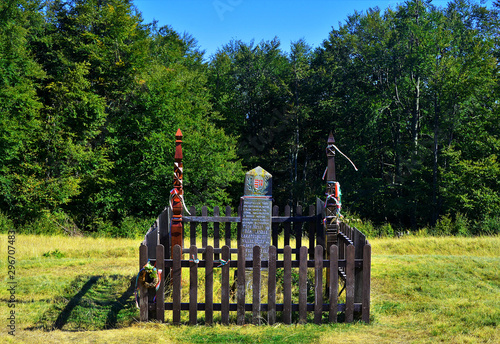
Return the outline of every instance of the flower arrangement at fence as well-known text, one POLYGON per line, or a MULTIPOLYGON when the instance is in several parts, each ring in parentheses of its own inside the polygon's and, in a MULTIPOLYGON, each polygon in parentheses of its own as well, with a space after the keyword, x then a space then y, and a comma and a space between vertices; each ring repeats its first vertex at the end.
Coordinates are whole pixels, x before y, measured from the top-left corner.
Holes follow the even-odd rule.
POLYGON ((160 281, 160 275, 156 267, 152 266, 148 260, 148 263, 141 270, 139 274, 138 281, 147 288, 155 288, 159 285, 160 281), (148 276, 151 281, 147 282, 147 278, 148 276))

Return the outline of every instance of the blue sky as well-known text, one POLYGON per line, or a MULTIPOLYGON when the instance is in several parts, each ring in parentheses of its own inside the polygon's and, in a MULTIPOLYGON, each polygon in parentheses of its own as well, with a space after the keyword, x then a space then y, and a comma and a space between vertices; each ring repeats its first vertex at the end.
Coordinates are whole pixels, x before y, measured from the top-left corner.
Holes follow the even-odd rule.
MULTIPOLYGON (((394 0, 245 0, 134 0, 134 4, 143 15, 145 22, 151 22, 156 19, 160 26, 168 25, 181 34, 186 32, 192 35, 198 42, 199 47, 207 52, 205 57, 210 57, 219 48, 235 39, 248 43, 253 39, 257 43, 263 40, 272 40, 275 36, 280 39, 282 50, 289 51, 290 43, 303 38, 312 47, 320 46, 323 40, 327 38, 332 27, 337 28, 339 22, 344 22, 349 14, 353 14, 355 10, 364 11, 377 6, 382 9, 395 6, 403 1, 394 0)), ((433 4, 437 6, 446 6, 449 0, 433 0, 433 4)), ((493 2, 489 0, 487 4, 493 2)))

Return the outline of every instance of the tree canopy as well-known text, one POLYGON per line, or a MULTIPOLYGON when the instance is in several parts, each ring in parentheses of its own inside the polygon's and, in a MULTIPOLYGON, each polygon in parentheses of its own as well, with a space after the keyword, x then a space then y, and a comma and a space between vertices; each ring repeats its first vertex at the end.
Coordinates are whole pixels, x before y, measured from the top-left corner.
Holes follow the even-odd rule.
POLYGON ((237 205, 241 195, 244 171, 260 165, 273 174, 273 193, 276 204, 307 205, 325 193, 321 177, 326 166, 325 147, 329 131, 333 131, 338 147, 355 162, 360 171, 355 173, 347 160, 337 156, 337 178, 342 184, 346 209, 374 222, 415 229, 436 224, 440 218, 464 219, 477 233, 490 232, 489 223, 500 223, 500 162, 499 2, 489 8, 470 0, 454 0, 445 7, 435 7, 431 1, 410 0, 383 11, 377 8, 352 14, 329 33, 320 47, 311 47, 303 39, 292 44, 288 53, 282 49, 279 38, 258 43, 230 41, 207 61, 194 38, 157 23, 145 23, 131 0, 4 0, 0 5, 0 212, 19 225, 42 218, 83 231, 109 231, 130 218, 147 219, 154 217, 167 205, 173 177, 174 135, 178 127, 184 134, 186 201, 193 205, 237 205))

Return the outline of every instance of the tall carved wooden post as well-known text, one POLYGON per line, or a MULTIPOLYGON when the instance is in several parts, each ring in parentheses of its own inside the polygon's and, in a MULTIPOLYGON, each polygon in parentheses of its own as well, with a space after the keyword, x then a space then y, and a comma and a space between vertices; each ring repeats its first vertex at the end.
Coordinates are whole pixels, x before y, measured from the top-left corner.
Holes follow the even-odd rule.
POLYGON ((328 161, 326 179, 326 191, 327 197, 325 205, 325 215, 324 224, 326 236, 326 245, 325 249, 328 256, 331 245, 337 245, 337 237, 339 224, 338 219, 340 208, 340 195, 339 186, 336 181, 335 166, 335 150, 334 145, 335 141, 332 133, 330 132, 327 144, 326 153, 328 161))
MULTIPOLYGON (((337 245, 337 239, 339 224, 338 220, 340 209, 340 190, 339 185, 336 181, 335 164, 335 149, 334 145, 335 141, 331 131, 328 139, 326 151, 327 158, 326 191, 327 198, 325 204, 325 211, 324 226, 326 241, 325 253, 328 260, 330 259, 330 247, 333 245, 337 245)), ((329 285, 327 281, 325 281, 325 295, 329 295, 329 285)), ((326 276, 330 276, 330 269, 327 267, 326 276)))
POLYGON ((176 146, 175 151, 174 174, 174 188, 172 191, 172 196, 171 201, 173 216, 172 214, 171 237, 171 251, 173 255, 173 249, 175 245, 183 246, 183 240, 182 236, 183 232, 183 226, 182 222, 183 212, 183 165, 182 161, 183 157, 182 150, 182 133, 180 129, 176 133, 176 146))

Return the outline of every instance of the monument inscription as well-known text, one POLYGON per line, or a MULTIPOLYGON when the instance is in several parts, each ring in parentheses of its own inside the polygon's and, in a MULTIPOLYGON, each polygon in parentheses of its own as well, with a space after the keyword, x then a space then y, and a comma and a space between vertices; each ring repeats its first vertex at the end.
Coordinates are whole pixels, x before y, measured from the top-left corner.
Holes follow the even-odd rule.
POLYGON ((268 248, 271 243, 271 228, 272 202, 270 199, 262 198, 256 198, 246 197, 243 201, 242 230, 241 235, 241 242, 244 247, 245 245, 246 260, 252 260, 253 248, 255 246, 260 246, 262 249, 262 260, 268 260, 268 248))
POLYGON ((246 260, 253 260, 253 246, 261 246, 262 260, 268 260, 268 249, 271 244, 272 203, 271 195, 272 181, 272 175, 260 167, 258 167, 246 173, 245 180, 245 191, 242 200, 242 220, 241 243, 245 248, 246 255, 246 260))

